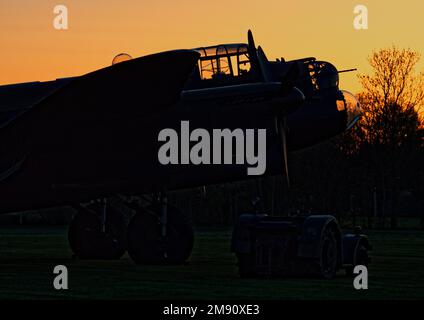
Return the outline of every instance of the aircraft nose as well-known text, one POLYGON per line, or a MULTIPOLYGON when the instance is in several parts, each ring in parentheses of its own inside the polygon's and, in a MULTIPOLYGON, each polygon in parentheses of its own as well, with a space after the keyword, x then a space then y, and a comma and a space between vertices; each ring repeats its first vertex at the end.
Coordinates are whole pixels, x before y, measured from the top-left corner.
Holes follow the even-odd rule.
POLYGON ((348 130, 352 128, 357 122, 360 118, 362 114, 362 108, 361 108, 359 100, 353 94, 348 91, 344 90, 341 90, 342 93, 344 97, 344 107, 347 113, 347 123, 346 130, 348 130))

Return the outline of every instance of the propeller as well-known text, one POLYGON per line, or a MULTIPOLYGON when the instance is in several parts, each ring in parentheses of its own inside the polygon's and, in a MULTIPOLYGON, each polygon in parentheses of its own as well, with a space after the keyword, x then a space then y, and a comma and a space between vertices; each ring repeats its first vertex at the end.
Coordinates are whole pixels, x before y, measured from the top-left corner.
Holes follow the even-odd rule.
POLYGON ((279 117, 276 117, 275 119, 276 123, 277 121, 279 142, 282 149, 282 153, 283 157, 282 162, 282 166, 284 170, 285 171, 281 173, 285 177, 287 183, 287 186, 290 187, 290 181, 288 167, 288 159, 287 138, 287 125, 286 116, 279 120, 279 117))
POLYGON ((263 71, 261 68, 261 66, 257 52, 252 31, 248 29, 248 46, 249 58, 251 66, 251 71, 254 76, 254 78, 258 79, 261 81, 266 81, 263 71))
MULTIPOLYGON (((282 148, 283 160, 283 164, 286 181, 289 188, 290 188, 290 183, 288 165, 288 159, 287 136, 288 128, 287 124, 287 120, 286 116, 278 117, 276 115, 276 119, 280 144, 282 148)), ((282 76, 281 86, 283 95, 287 94, 295 87, 295 83, 298 77, 299 73, 299 69, 298 64, 294 63, 290 65, 288 70, 284 76, 282 76)))
MULTIPOLYGON (((256 50, 256 48, 252 32, 249 29, 248 34, 248 48, 253 72, 257 78, 265 82, 272 81, 271 71, 268 68, 268 60, 263 50, 260 46, 256 50)), ((278 139, 282 149, 282 153, 283 157, 282 162, 282 175, 285 177, 288 187, 290 187, 290 183, 288 167, 287 131, 287 124, 286 117, 278 114, 275 118, 275 125, 278 135, 278 139)), ((292 64, 282 78, 281 85, 282 95, 288 94, 293 87, 299 71, 297 64, 292 64)))

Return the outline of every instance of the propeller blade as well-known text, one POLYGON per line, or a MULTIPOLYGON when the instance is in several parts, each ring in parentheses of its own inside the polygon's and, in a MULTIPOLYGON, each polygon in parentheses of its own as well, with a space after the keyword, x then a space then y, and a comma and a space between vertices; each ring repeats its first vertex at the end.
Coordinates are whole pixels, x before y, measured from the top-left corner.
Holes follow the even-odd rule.
POLYGON ((259 64, 263 79, 265 82, 269 82, 272 81, 272 75, 270 70, 269 69, 269 61, 266 56, 261 46, 258 46, 257 52, 258 60, 259 64))
POLYGON ((285 173, 282 174, 285 175, 288 187, 290 187, 290 183, 288 167, 288 160, 287 139, 287 130, 286 119, 285 117, 281 120, 280 121, 277 117, 276 120, 278 122, 278 126, 279 130, 278 131, 283 154, 283 165, 285 173))
POLYGON ((253 74, 255 78, 260 79, 260 81, 264 81, 263 73, 259 60, 256 47, 255 44, 252 31, 248 29, 248 46, 249 58, 251 65, 251 71, 253 74))

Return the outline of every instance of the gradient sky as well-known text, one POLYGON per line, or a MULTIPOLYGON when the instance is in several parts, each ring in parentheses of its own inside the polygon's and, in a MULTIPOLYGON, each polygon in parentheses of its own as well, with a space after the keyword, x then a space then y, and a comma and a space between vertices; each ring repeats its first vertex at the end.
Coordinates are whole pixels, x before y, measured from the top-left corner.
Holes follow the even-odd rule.
MULTIPOLYGON (((83 74, 110 64, 115 53, 126 52, 135 57, 169 49, 188 48, 231 42, 246 42, 246 33, 249 28, 253 30, 257 44, 261 44, 270 60, 281 56, 290 59, 312 56, 332 62, 340 69, 357 67, 361 73, 369 72, 367 57, 373 50, 393 45, 410 48, 424 54, 424 38, 422 34, 424 27, 424 0, 362 0, 298 0, 294 1, 280 0, 214 0, 210 1, 192 0, 72 0, 0 0, 0 84, 52 79, 83 74), (69 10, 69 30, 59 31, 53 28, 53 7, 59 4, 65 4, 69 10), (360 3, 369 8, 369 29, 360 31, 353 29, 353 8, 360 3)), ((355 73, 341 75, 341 87, 356 92, 360 89, 355 73)), ((424 70, 424 56, 419 65, 420 70, 424 70)))

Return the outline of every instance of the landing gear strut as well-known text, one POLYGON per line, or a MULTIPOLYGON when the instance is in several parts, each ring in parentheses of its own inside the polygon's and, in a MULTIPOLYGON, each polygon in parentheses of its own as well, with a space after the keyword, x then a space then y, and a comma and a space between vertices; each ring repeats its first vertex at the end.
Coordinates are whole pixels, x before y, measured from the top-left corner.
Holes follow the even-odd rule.
POLYGON ((77 206, 78 212, 72 221, 69 227, 68 236, 70 246, 75 256, 81 259, 108 259, 106 260, 120 259, 126 251, 126 227, 123 215, 120 211, 111 206, 105 200, 91 204, 87 206, 77 206))
POLYGON ((128 227, 128 252, 131 258, 138 264, 169 265, 175 265, 184 263, 189 257, 193 248, 194 238, 193 230, 188 218, 180 211, 176 208, 168 205, 166 195, 161 192, 159 204, 153 204, 146 208, 140 210, 131 220, 128 227))

